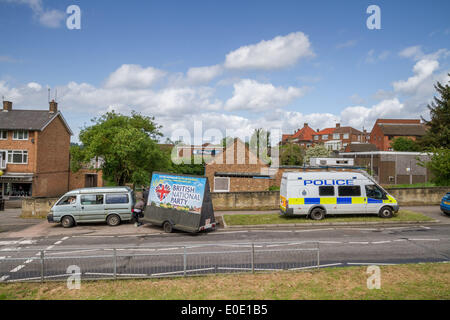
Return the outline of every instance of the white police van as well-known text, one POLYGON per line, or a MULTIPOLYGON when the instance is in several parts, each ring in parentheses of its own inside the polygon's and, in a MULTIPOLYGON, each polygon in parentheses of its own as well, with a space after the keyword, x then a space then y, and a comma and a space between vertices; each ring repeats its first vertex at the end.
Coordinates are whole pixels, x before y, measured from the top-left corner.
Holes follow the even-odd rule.
POLYGON ((385 190, 380 186, 365 172, 358 170, 360 172, 346 171, 286 172, 283 173, 280 189, 280 210, 283 215, 305 215, 315 220, 319 220, 324 218, 326 214, 377 214, 381 217, 385 218, 389 218, 400 209, 396 200, 385 190))

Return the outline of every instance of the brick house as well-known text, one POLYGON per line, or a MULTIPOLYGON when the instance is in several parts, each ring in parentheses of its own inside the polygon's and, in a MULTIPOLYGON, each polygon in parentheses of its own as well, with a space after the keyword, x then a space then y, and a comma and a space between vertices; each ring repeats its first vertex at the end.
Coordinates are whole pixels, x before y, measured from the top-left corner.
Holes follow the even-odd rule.
POLYGON ((268 172, 269 165, 258 159, 256 155, 250 151, 246 144, 236 137, 233 142, 225 148, 223 152, 217 155, 207 162, 205 166, 205 174, 208 178, 211 191, 216 192, 258 191, 264 191, 268 190, 271 181, 268 172))
POLYGON ((336 150, 336 151, 345 149, 349 144, 356 142, 366 142, 367 133, 365 131, 363 132, 348 126, 342 128, 338 122, 335 128, 326 128, 322 130, 317 130, 317 134, 314 135, 313 138, 314 143, 322 143, 331 150, 336 150))
POLYGON ((302 129, 298 129, 294 134, 283 134, 282 137, 281 144, 291 143, 295 143, 298 144, 303 147, 308 147, 312 145, 313 145, 313 135, 318 134, 315 130, 308 126, 308 123, 304 123, 304 127, 302 129))
MULTIPOLYGON (((26 197, 56 197, 65 193, 74 185, 84 187, 89 179, 95 179, 92 175, 98 175, 95 170, 87 170, 73 174, 70 173, 70 139, 73 133, 59 110, 57 102, 51 101, 47 110, 32 110, 14 109, 11 101, 3 101, 3 108, 0 112, 0 197, 7 199, 26 197), (82 179, 83 183, 75 182, 82 179)), ((102 183, 101 179, 96 179, 97 184, 102 183)))
POLYGON ((394 138, 401 137, 409 138, 415 140, 422 136, 426 133, 426 126, 420 122, 420 119, 377 119, 371 132, 370 137, 370 143, 374 144, 381 151, 392 151, 391 143, 394 138))
POLYGON ((6 198, 28 196, 56 196, 68 190, 69 182, 69 155, 70 139, 72 132, 64 118, 57 108, 57 102, 51 101, 48 110, 13 110, 11 101, 3 101, 3 109, 0 113, 0 159, 2 174, 0 180, 1 195, 6 198))

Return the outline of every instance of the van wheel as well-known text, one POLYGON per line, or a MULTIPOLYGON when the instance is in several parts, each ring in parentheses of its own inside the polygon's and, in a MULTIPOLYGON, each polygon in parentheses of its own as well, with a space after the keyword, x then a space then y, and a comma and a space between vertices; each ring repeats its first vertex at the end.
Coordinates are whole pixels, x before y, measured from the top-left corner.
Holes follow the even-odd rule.
POLYGON ((165 223, 164 221, 163 228, 164 232, 167 233, 171 233, 173 230, 172 224, 168 221, 166 221, 165 223))
POLYGON ((382 207, 379 212, 379 216, 382 218, 391 218, 393 215, 393 211, 391 207, 385 206, 386 207, 382 207))
POLYGON ((64 228, 70 228, 74 226, 74 219, 70 216, 66 216, 62 218, 61 223, 64 228))
POLYGON ((107 224, 110 226, 115 226, 119 225, 121 221, 119 216, 114 214, 109 216, 108 216, 107 220, 107 224))
POLYGON ((310 214, 310 218, 314 220, 322 220, 325 216, 325 211, 323 209, 319 208, 316 208, 312 210, 310 214))

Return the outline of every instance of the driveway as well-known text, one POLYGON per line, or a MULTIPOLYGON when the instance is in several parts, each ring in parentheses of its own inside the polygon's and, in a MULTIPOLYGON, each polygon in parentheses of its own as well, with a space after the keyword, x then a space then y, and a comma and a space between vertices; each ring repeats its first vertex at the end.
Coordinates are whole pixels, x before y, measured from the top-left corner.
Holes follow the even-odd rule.
POLYGON ((27 219, 20 218, 21 208, 7 208, 3 211, 0 211, 0 237, 3 237, 5 233, 13 232, 17 232, 21 230, 26 229, 40 223, 44 220, 40 219, 26 218, 27 219))

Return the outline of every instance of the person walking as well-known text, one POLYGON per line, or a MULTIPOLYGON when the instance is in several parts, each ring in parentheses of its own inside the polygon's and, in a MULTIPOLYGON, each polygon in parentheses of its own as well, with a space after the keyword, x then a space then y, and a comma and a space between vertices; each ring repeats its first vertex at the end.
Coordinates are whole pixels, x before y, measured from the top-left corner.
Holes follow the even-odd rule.
POLYGON ((143 223, 139 222, 139 218, 143 211, 145 206, 145 204, 142 198, 139 198, 137 202, 134 207, 133 211, 133 215, 135 222, 135 227, 139 227, 143 223))

